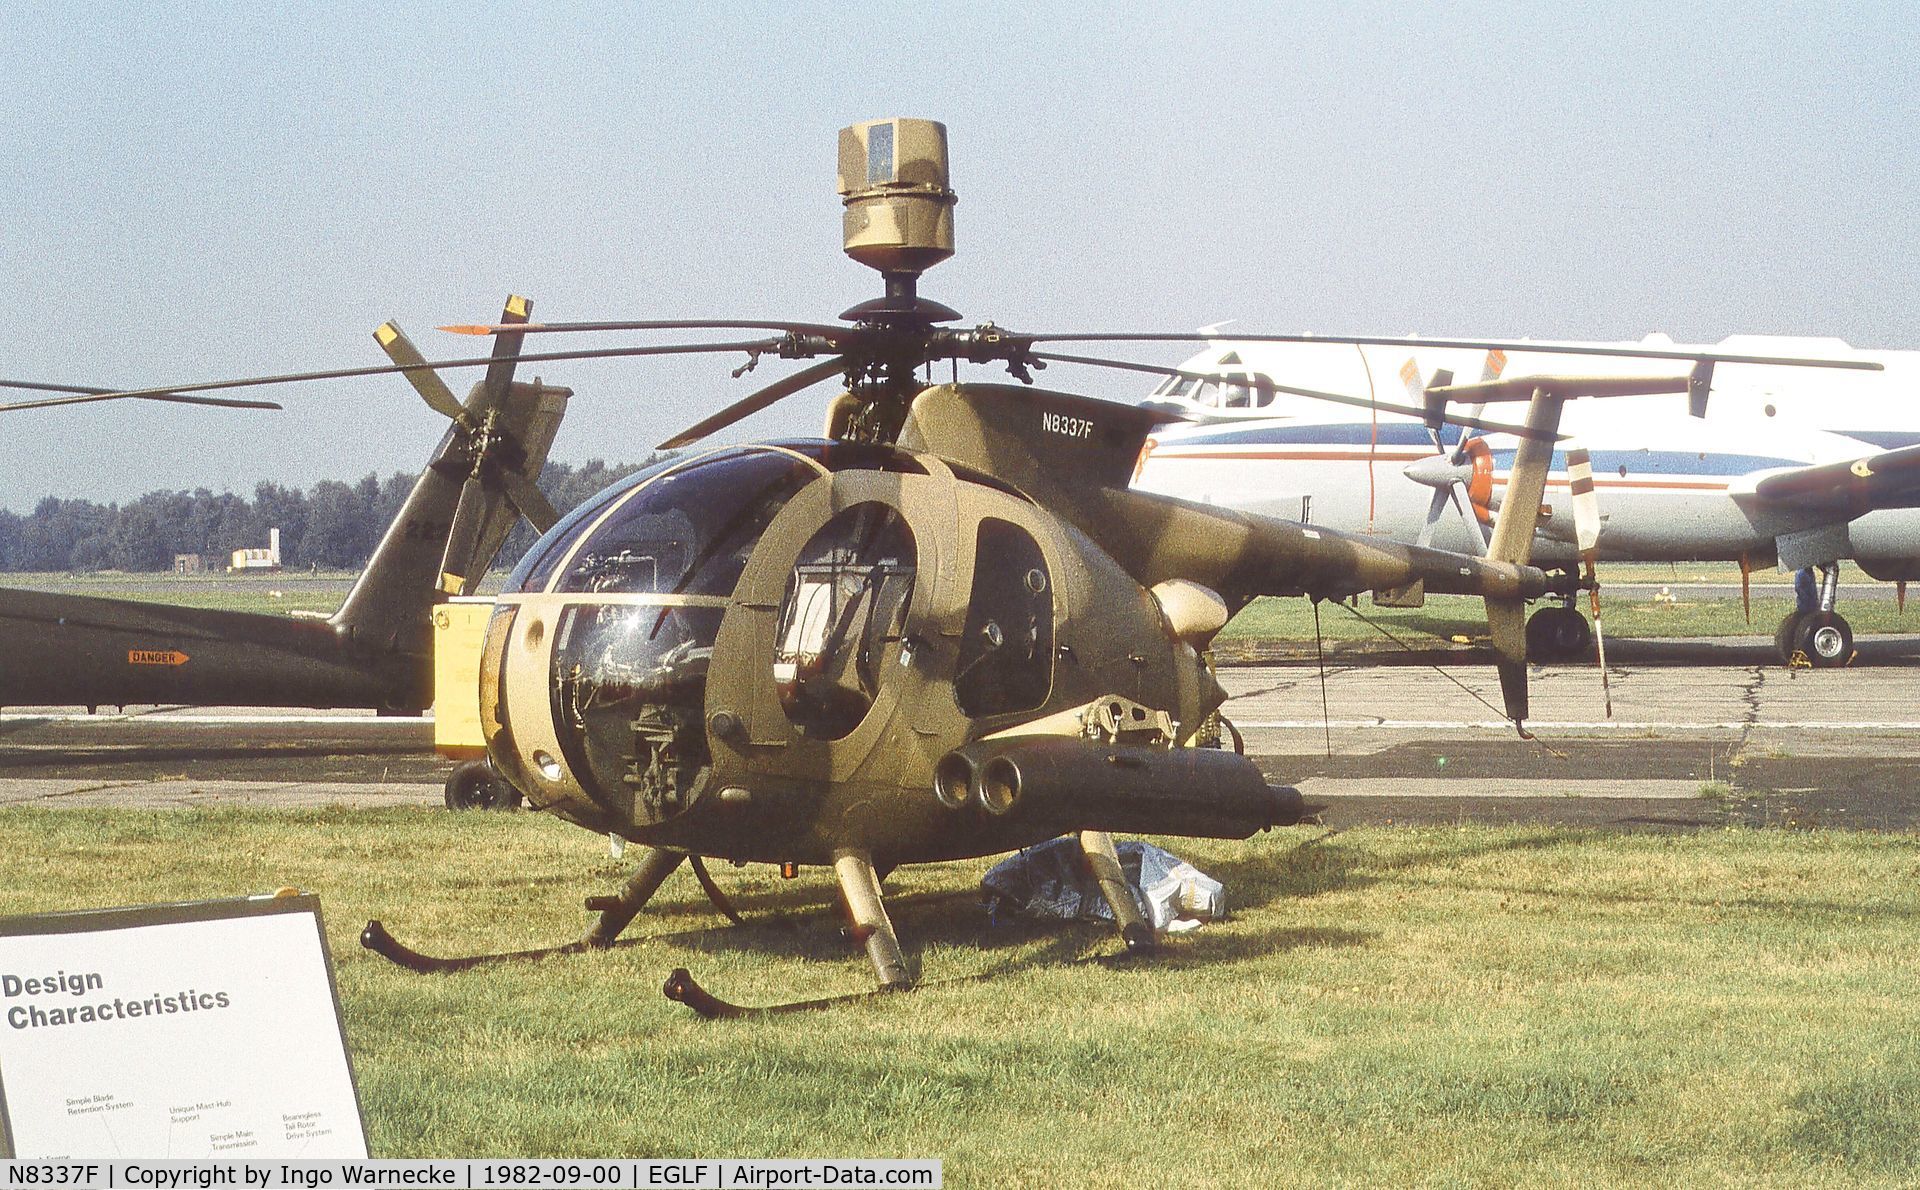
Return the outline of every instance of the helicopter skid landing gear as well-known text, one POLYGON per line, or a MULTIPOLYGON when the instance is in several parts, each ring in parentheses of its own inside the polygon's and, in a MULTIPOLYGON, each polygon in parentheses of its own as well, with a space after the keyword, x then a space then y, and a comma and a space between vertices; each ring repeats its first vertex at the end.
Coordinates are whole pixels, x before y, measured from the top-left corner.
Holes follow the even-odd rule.
POLYGON ((408 970, 426 974, 451 973, 493 963, 534 959, 606 949, 611 946, 664 880, 688 857, 681 853, 650 847, 620 892, 614 896, 588 898, 587 907, 601 915, 578 940, 558 945, 522 951, 455 957, 435 957, 414 950, 395 940, 378 919, 369 921, 360 936, 362 946, 408 970))
POLYGON ((863 942, 876 973, 877 985, 872 991, 758 1007, 746 1007, 721 1000, 702 988, 685 968, 672 970, 661 991, 669 999, 687 1006, 706 1019, 726 1019, 818 1009, 862 1000, 881 993, 911 991, 915 985, 884 905, 879 876, 867 852, 848 849, 836 853, 834 867, 845 903, 852 918, 854 936, 863 942))

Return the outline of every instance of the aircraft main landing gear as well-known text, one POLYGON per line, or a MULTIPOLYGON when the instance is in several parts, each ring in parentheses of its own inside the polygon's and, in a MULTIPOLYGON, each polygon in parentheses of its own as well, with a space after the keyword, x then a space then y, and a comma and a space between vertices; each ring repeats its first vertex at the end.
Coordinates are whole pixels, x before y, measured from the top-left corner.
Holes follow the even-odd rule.
POLYGON ((510 810, 519 806, 522 800, 521 792, 499 775, 487 759, 474 759, 456 764, 445 781, 444 802, 449 810, 510 810))
POLYGON ((1775 634, 1776 649, 1783 663, 1791 665, 1799 660, 1816 668, 1844 667, 1854 656, 1854 636, 1850 624, 1833 608, 1837 600, 1838 567, 1836 563, 1822 568, 1817 610, 1804 612, 1796 610, 1783 619, 1775 634))
POLYGON ((1535 611, 1526 624, 1526 645, 1528 659, 1537 662, 1564 662, 1588 659, 1594 646, 1594 634, 1590 623, 1580 611, 1567 604, 1550 604, 1535 611))

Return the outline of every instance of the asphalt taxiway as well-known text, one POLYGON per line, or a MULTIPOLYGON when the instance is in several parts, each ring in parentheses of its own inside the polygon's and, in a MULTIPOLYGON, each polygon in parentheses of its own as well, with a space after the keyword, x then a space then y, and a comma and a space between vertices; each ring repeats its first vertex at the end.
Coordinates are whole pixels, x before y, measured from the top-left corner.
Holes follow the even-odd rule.
MULTIPOLYGON (((1820 671, 1740 660, 1758 641, 1668 645, 1651 662, 1611 656, 1612 716, 1606 715, 1597 671, 1591 666, 1535 667, 1529 742, 1500 717, 1497 680, 1484 664, 1379 664, 1379 658, 1333 656, 1322 680, 1315 660, 1223 668, 1228 715, 1270 778, 1298 786, 1329 827, 1372 822, 1550 822, 1618 829, 1696 828, 1737 824, 1920 830, 1920 716, 1915 671, 1896 660, 1915 647, 1909 637, 1876 648, 1878 662, 1820 671), (1715 664, 1685 663, 1707 649, 1715 664)), ((342 713, 150 708, 90 716, 67 709, 24 709, 0 714, 0 805, 153 807, 225 803, 437 806, 448 763, 433 752, 431 720, 342 713)))

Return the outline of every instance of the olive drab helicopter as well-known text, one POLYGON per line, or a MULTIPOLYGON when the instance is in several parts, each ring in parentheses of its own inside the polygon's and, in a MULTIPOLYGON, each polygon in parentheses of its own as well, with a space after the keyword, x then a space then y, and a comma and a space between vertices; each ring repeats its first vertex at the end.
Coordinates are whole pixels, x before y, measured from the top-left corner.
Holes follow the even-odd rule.
MULTIPOLYGON (((1300 819, 1302 800, 1236 751, 1192 745, 1226 698, 1202 653, 1233 614, 1262 594, 1334 598, 1409 587, 1484 597, 1507 715, 1523 733, 1527 709, 1524 604, 1551 592, 1568 597, 1589 580, 1527 564, 1563 401, 1622 390, 1619 378, 1535 377, 1427 389, 1420 415, 1516 435, 1521 441, 1505 506, 1485 557, 1405 545, 1129 490, 1147 435, 1164 413, 1034 387, 1031 373, 1052 363, 1161 368, 1044 350, 1049 342, 1196 340, 1205 335, 1017 334, 990 323, 953 330, 959 314, 917 294, 919 276, 954 251, 945 127, 932 121, 890 118, 844 128, 838 142, 846 253, 882 274, 885 292, 830 323, 737 320, 522 323, 446 329, 512 338, 566 332, 767 332, 759 339, 543 353, 541 359, 712 353, 813 361, 661 444, 679 449, 810 386, 839 377, 822 438, 689 450, 628 478, 565 515, 523 558, 498 597, 481 660, 481 717, 493 766, 536 807, 644 846, 636 869, 577 942, 518 954, 436 959, 409 949, 370 921, 363 944, 422 972, 609 946, 683 862, 725 911, 704 861, 830 866, 882 992, 912 988, 918 980, 887 915, 881 880, 893 867, 1005 852, 1074 834, 1132 953, 1157 942, 1121 875, 1114 832, 1241 838, 1300 819), (935 360, 1004 365, 1019 383, 930 383, 920 373, 935 360), (1453 415, 1450 402, 1526 401, 1522 425, 1453 415)), ((816 1006, 823 1000, 744 1011, 674 970, 664 992, 708 1017, 816 1006)), ((1626 384, 1633 392, 1684 392, 1717 357, 1685 356, 1695 375, 1626 384)), ((415 361, 413 371, 477 363, 415 361)))

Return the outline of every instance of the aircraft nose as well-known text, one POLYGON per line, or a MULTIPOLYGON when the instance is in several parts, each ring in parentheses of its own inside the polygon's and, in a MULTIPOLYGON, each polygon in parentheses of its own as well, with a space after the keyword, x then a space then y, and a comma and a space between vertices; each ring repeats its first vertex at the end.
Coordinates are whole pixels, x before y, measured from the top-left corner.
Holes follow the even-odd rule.
POLYGON ((1471 463, 1453 464, 1446 455, 1436 453, 1410 463, 1404 470, 1404 474, 1415 482, 1438 489, 1450 488, 1454 483, 1470 481, 1472 475, 1471 463))

